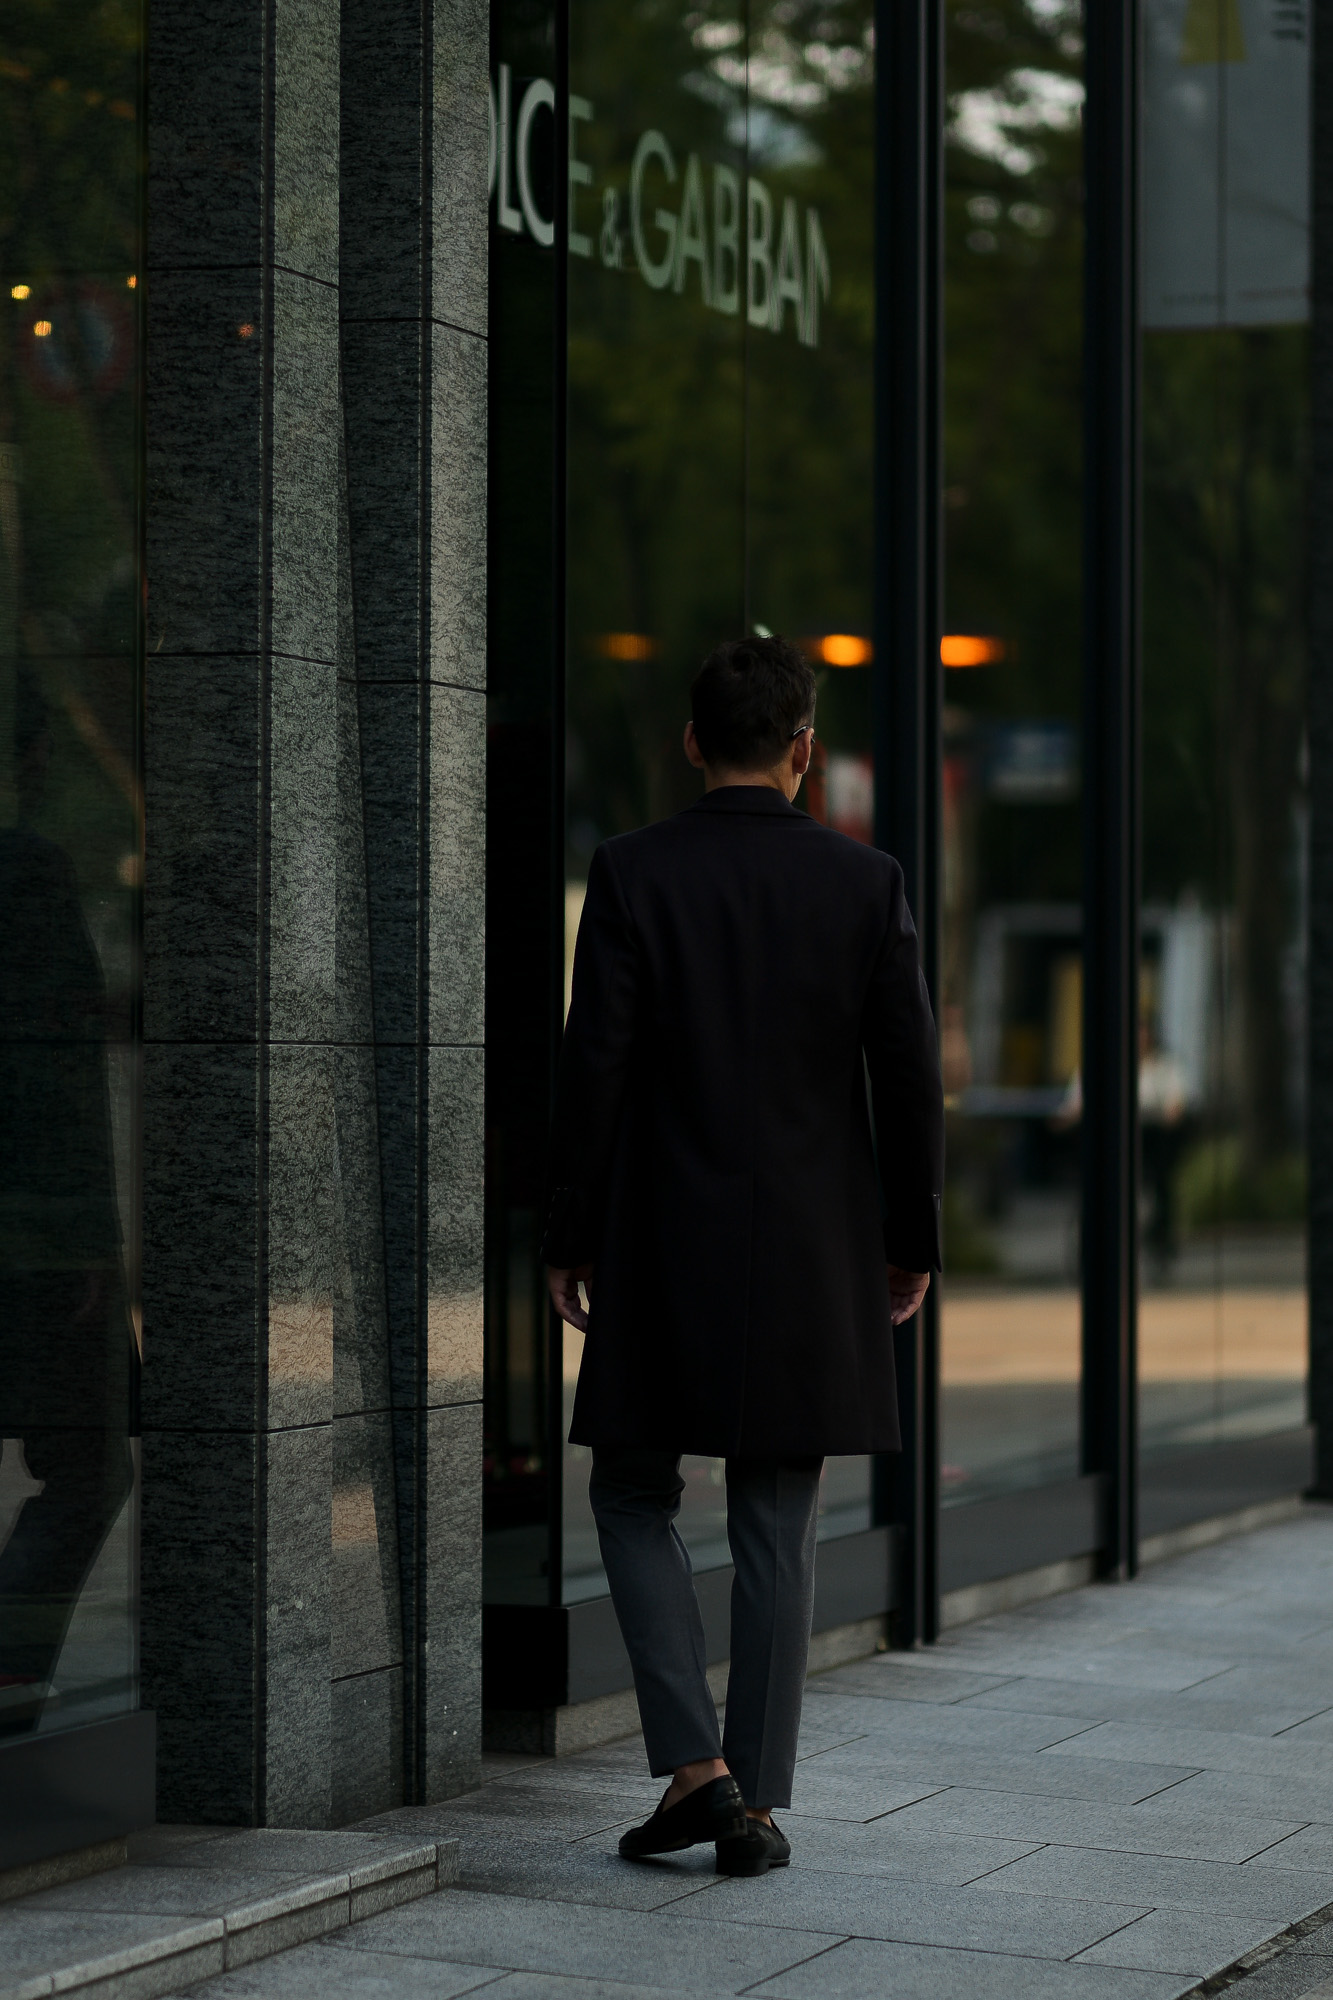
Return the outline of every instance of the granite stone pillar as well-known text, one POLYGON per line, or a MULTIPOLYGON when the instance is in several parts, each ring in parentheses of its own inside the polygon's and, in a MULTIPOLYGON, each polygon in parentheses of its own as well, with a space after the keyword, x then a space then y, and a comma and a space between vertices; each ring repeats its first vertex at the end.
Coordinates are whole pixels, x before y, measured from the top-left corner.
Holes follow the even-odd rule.
POLYGON ((476 1780, 480 1738, 480 1512, 482 1285, 486 347, 489 12, 474 0, 344 0, 342 15, 342 350, 357 708, 364 808, 370 987, 386 1276, 385 1311, 400 1560, 406 1796, 430 1800, 476 1780))
MULTIPOLYGON (((421 308, 345 421, 340 394, 340 39, 338 0, 206 0, 201 8, 155 3, 150 24, 146 985, 145 989, 143 1701, 158 1712, 163 1818, 319 1827, 474 1782, 479 1752, 482 713, 484 522, 483 328, 473 328, 461 359, 438 351, 421 308), (365 569, 366 478, 386 467, 390 489, 409 459, 419 536, 400 561, 396 518, 365 569), (367 466, 350 447, 369 430, 385 442, 367 466)), ((481 149, 475 233, 484 244, 486 24, 477 53, 450 68, 471 111, 448 116, 449 88, 424 89, 411 171, 429 195, 432 164, 481 149)), ((446 230, 461 185, 458 173, 442 198, 446 230)))

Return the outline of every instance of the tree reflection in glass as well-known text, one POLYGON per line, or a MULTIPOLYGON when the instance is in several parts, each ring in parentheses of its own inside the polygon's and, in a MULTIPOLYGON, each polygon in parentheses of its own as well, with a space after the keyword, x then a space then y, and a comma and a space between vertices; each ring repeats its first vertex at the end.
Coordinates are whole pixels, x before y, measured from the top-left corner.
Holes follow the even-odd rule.
MULTIPOLYGON (((714 643, 746 629, 781 631, 805 645, 820 670, 818 766, 797 803, 857 838, 870 839, 873 808, 870 726, 873 403, 873 9, 867 0, 774 0, 739 13, 727 4, 663 8, 581 0, 571 9, 571 225, 569 271, 568 674, 566 897, 568 953, 572 948, 589 858, 598 840, 687 806, 700 788, 680 749, 691 677, 714 643)), ((586 1454, 568 1450, 564 1524, 566 1596, 604 1590, 586 1498, 586 1454)), ((690 1459, 681 1527, 698 1565, 727 1562, 720 1466, 690 1459)), ((865 1460, 831 1461, 825 1481, 824 1533, 869 1526, 869 1473, 865 1460)), ((578 1341, 565 1329, 565 1381, 572 1393, 578 1341)))
POLYGON ((1082 30, 1077 0, 950 0, 946 15, 947 108, 944 333, 944 827, 941 1039, 949 1122, 942 1305, 942 1482, 945 1505, 1073 1475, 1078 1470, 1080 1351, 1079 1258, 1082 973, 1081 662, 1082 30))
POLYGON ((139 611, 140 12, 133 4, 23 4, 10 8, 0 93, 0 753, 0 1487, 0 1732, 52 1727, 133 1706, 135 1692, 132 1417, 138 1301, 137 1133, 138 905, 140 882, 139 611))

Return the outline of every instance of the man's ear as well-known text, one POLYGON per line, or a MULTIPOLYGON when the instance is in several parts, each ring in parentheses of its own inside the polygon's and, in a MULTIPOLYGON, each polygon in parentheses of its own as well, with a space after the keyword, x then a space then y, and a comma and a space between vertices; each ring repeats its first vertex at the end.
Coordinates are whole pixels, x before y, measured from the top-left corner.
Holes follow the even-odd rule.
POLYGON ((812 756, 813 744, 813 731, 805 730, 794 740, 792 766, 793 774, 798 777, 804 777, 808 771, 812 756))
POLYGON ((689 720, 685 726, 683 741, 685 754, 689 762, 694 768, 702 771, 705 767, 705 760, 697 742, 693 721, 689 720))

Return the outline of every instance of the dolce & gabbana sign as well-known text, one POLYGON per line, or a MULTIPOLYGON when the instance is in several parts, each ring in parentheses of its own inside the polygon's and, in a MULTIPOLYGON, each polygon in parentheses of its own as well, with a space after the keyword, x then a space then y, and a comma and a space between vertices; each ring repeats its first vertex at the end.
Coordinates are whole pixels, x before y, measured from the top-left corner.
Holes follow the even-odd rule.
MULTIPOLYGON (((646 129, 637 140, 625 183, 596 185, 592 165, 578 154, 579 128, 594 123, 595 107, 584 97, 570 95, 569 112, 567 248, 572 257, 597 258, 607 269, 633 269, 652 291, 697 292, 704 306, 725 315, 745 312, 749 326, 780 335, 789 324, 801 345, 819 346, 821 305, 830 295, 830 263, 818 211, 786 194, 779 203, 763 180, 690 151, 682 161, 662 131, 646 129)), ((555 240, 554 218, 542 213, 533 184, 533 135, 538 115, 555 116, 555 87, 544 77, 525 82, 516 104, 511 66, 501 63, 490 97, 489 187, 498 227, 549 249, 555 240)))

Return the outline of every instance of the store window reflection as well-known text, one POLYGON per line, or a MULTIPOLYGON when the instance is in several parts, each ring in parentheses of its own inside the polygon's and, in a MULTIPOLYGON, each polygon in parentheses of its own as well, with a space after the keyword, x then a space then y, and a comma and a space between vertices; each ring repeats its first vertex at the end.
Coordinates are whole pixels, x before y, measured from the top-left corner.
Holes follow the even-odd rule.
MULTIPOLYGON (((749 8, 748 173, 772 193, 774 273, 767 329, 751 327, 746 366, 746 585, 749 622, 799 638, 818 674, 818 725, 812 769, 797 803, 850 838, 871 841, 874 809, 871 720, 871 550, 873 526, 874 10, 871 0, 851 0, 837 9, 766 0, 749 8)), ((826 1538, 871 1526, 871 1461, 845 1457, 826 1460, 821 1491, 820 1535, 826 1538)))
MULTIPOLYGON (((833 8, 805 4, 627 9, 604 0, 578 0, 571 10, 572 199, 569 276, 566 964, 572 952, 589 860, 598 841, 689 805, 700 788, 680 749, 691 677, 718 639, 747 629, 781 631, 805 645, 820 672, 817 767, 798 804, 858 839, 869 840, 873 813, 870 718, 873 258, 873 10, 868 1, 833 8)), ((587 1503, 588 1453, 567 1446, 563 1510, 564 1586, 567 1601, 606 1591, 587 1503)), ((699 1568, 728 1562, 721 1463, 688 1459, 680 1529, 699 1568)), ((820 1529, 827 1536, 870 1526, 869 1461, 829 1461, 820 1529)), ((579 1341, 565 1328, 563 1372, 567 1404, 578 1372, 579 1341)))
POLYGON ((1302 6, 1273 13, 1247 0, 1195 6, 1152 0, 1144 15, 1144 457, 1145 515, 1143 1039, 1140 1068, 1144 1249, 1139 1320, 1141 1429, 1146 1478, 1188 1480, 1196 1447, 1230 1447, 1236 1481, 1265 1438, 1302 1425, 1306 1367, 1304 1070, 1305 1048, 1304 556, 1308 443, 1308 33, 1302 6))
POLYGON ((1078 1469, 1080 1354, 1079 1262, 1082 956, 1080 680, 1082 39, 1080 9, 1069 0, 952 0, 946 15, 946 210, 944 324, 943 954, 940 1030, 949 1127, 941 1326, 942 1493, 946 1506, 1075 1474, 1078 1469))
POLYGON ((0 870, 0 1674, 0 1736, 61 1726, 133 1707, 136 1692, 133 1408, 137 1363, 137 932, 141 845, 137 752, 139 700, 139 13, 111 4, 11 8, 0 80, 0 870))

